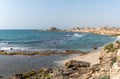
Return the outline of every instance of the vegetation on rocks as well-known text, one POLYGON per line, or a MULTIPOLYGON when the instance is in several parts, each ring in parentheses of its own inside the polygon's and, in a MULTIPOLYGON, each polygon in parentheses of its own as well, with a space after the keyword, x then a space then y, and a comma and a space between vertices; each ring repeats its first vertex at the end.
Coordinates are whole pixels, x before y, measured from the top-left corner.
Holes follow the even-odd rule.
POLYGON ((117 49, 115 47, 114 49, 114 44, 110 43, 112 44, 107 44, 109 45, 105 46, 105 50, 108 52, 106 53, 113 52, 117 49))
POLYGON ((105 46, 104 50, 108 51, 107 52, 107 53, 112 52, 114 52, 118 50, 119 48, 120 50, 120 41, 117 40, 114 44, 112 43, 109 44, 105 46))
POLYGON ((112 60, 111 65, 112 67, 115 62, 116 62, 115 58, 114 60, 112 60))
POLYGON ((109 76, 105 76, 101 78, 99 79, 110 79, 110 77, 109 76))
POLYGON ((35 75, 37 73, 34 71, 33 71, 23 74, 24 78, 28 78, 35 75))

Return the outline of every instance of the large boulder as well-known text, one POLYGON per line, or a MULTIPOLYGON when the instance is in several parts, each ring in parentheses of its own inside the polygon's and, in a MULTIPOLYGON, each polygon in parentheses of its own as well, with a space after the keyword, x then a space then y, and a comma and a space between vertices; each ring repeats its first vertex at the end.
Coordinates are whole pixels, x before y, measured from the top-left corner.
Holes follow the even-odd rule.
POLYGON ((68 69, 69 68, 81 67, 89 67, 90 65, 90 63, 85 61, 81 61, 72 60, 68 61, 65 65, 68 69))

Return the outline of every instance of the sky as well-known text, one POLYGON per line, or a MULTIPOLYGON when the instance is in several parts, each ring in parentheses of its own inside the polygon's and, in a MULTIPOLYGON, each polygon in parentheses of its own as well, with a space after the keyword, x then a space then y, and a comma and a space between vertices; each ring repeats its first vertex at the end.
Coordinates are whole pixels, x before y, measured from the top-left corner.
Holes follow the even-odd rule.
POLYGON ((0 0, 0 29, 45 29, 51 27, 51 26, 55 26, 59 28, 64 28, 81 27, 90 27, 107 26, 105 25, 110 26, 119 27, 120 25, 120 0, 0 0))

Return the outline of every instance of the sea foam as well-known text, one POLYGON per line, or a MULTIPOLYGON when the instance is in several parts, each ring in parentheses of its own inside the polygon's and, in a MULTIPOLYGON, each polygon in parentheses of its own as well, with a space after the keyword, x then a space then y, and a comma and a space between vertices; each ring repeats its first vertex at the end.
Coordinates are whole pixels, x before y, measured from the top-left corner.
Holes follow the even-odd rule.
POLYGON ((7 45, 9 43, 7 42, 0 42, 0 46, 7 45))
POLYGON ((115 41, 118 40, 120 40, 120 36, 117 36, 115 41))
POLYGON ((84 35, 77 33, 73 34, 74 37, 82 37, 84 35))

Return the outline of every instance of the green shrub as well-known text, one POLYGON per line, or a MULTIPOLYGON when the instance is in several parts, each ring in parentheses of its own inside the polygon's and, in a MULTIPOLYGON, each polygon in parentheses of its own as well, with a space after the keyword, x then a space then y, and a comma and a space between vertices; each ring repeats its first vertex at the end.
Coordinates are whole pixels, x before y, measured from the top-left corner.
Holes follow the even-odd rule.
POLYGON ((113 52, 117 49, 115 47, 114 49, 114 44, 111 43, 107 45, 107 47, 106 45, 104 49, 107 50, 107 53, 112 52, 113 52))
POLYGON ((110 79, 110 77, 109 76, 105 76, 100 78, 98 79, 110 79))
POLYGON ((111 65, 112 67, 115 62, 116 62, 115 58, 114 60, 112 60, 111 65))
POLYGON ((120 44, 120 41, 118 40, 114 43, 120 44))

